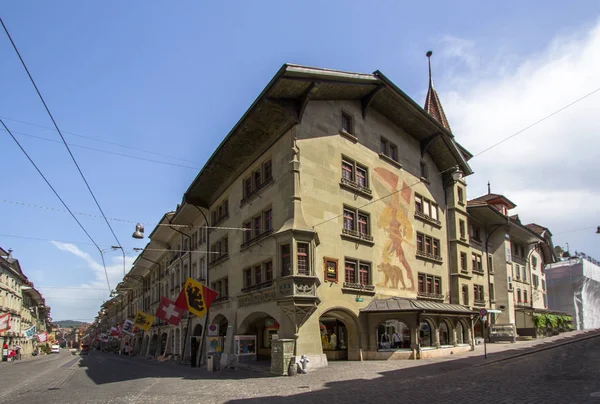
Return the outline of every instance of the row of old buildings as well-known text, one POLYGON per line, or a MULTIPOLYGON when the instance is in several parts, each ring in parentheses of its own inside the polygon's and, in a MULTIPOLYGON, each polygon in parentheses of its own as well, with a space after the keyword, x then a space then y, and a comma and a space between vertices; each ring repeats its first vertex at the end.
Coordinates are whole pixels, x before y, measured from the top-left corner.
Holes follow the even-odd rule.
POLYGON ((212 325, 211 348, 239 361, 248 355, 259 360, 270 358, 272 341, 287 338, 295 340, 294 354, 307 355, 313 367, 325 366, 328 361, 428 357, 470 350, 477 337, 483 337, 480 310, 487 309, 489 323, 511 325, 519 336, 535 336, 533 314, 548 309, 544 266, 556 261, 550 230, 537 224, 528 224, 510 212, 517 206, 504 195, 490 193, 469 199, 466 181, 473 172, 468 162, 473 156, 459 144, 448 123, 431 78, 424 108, 416 103, 382 73, 363 74, 286 64, 281 68, 206 163, 185 193, 176 210, 166 213, 148 236, 149 240, 110 300, 105 302, 91 330, 103 332, 135 315, 138 310, 154 315, 162 295, 175 300, 188 276, 201 281, 219 293, 206 318, 185 317, 179 326, 170 326, 157 319, 148 332, 140 330, 128 339, 137 354, 190 359, 190 341, 212 325))
POLYGON ((36 349, 38 343, 37 335, 46 332, 51 325, 50 308, 46 304, 42 295, 24 273, 17 259, 13 258, 11 250, 6 251, 0 247, 0 344, 5 345, 10 349, 20 348, 21 357, 31 355, 36 349))

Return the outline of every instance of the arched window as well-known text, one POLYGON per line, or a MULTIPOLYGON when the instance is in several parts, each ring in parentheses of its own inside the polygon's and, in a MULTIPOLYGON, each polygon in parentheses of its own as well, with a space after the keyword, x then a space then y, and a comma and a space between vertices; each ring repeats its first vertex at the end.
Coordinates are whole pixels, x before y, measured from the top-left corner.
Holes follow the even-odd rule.
POLYGON ((469 305, 469 289, 467 285, 463 285, 462 288, 462 297, 463 305, 469 305))
POLYGON ((428 321, 423 321, 420 323, 419 330, 419 345, 422 347, 428 347, 432 346, 432 328, 428 321))
POLYGON ((439 328, 440 342, 441 345, 450 345, 450 333, 449 328, 446 322, 442 321, 439 328))
POLYGON ((410 328, 404 322, 397 320, 386 320, 379 324, 376 331, 378 350, 382 351, 401 349, 406 349, 410 348, 411 342, 411 337, 410 328))

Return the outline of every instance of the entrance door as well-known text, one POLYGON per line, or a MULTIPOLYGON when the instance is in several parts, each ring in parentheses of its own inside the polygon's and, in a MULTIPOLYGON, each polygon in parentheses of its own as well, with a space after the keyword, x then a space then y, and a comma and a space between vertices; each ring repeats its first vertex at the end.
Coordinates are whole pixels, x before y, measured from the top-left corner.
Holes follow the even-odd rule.
POLYGON ((337 319, 325 316, 320 318, 320 332, 323 351, 327 357, 328 360, 348 360, 348 349, 347 345, 348 341, 348 334, 347 329, 344 323, 337 319))

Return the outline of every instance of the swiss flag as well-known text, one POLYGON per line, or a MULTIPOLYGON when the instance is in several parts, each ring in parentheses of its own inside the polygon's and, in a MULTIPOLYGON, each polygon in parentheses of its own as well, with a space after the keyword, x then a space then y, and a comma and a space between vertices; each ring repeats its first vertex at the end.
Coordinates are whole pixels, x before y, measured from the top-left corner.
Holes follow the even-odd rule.
POLYGON ((10 329, 10 315, 11 314, 7 313, 3 315, 0 315, 0 332, 2 332, 10 329))
POLYGON ((156 312, 155 316, 164 320, 168 323, 175 326, 179 325, 180 321, 185 309, 181 307, 175 302, 163 296, 162 295, 159 307, 156 312))

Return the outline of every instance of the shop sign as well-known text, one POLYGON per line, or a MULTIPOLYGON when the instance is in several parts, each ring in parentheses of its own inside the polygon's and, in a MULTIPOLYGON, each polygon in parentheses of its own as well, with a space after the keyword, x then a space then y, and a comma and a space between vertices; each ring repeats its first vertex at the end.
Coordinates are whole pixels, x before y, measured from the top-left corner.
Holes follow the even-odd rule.
POLYGON ((338 260, 333 258, 324 257, 324 278, 325 282, 331 282, 338 283, 338 260))

